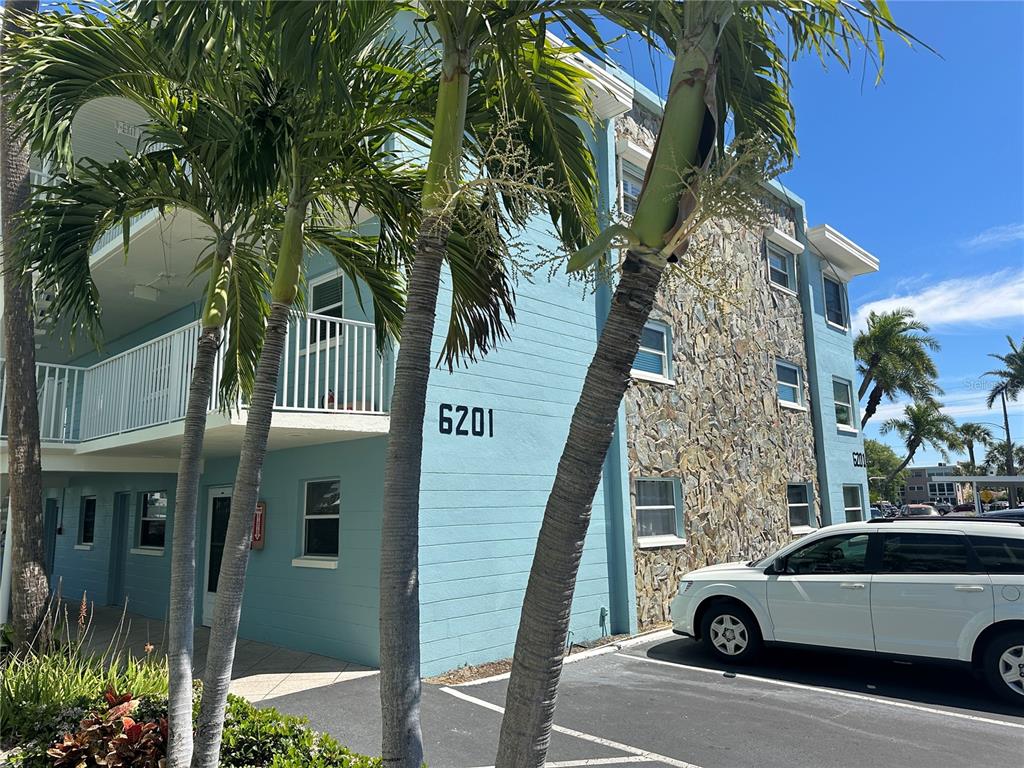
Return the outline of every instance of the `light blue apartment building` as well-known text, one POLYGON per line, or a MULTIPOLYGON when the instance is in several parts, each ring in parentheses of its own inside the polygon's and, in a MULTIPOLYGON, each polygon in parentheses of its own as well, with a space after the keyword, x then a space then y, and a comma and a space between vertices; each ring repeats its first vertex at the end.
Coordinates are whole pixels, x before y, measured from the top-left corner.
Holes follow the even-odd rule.
MULTIPOLYGON (((160 215, 154 212, 133 221, 129 259, 123 257, 119 231, 102 239, 92 255, 92 269, 104 305, 105 348, 71 350, 41 336, 38 355, 47 548, 53 583, 66 598, 116 606, 158 620, 166 617, 178 452, 202 289, 189 279, 191 267, 203 246, 201 225, 187 213, 160 215)), ((570 420, 609 300, 607 288, 588 295, 560 276, 517 285, 517 319, 510 338, 475 365, 431 372, 424 440, 420 533, 422 654, 425 675, 510 655, 541 517, 570 420)), ((378 565, 383 477, 393 354, 377 355, 373 324, 355 299, 354 289, 322 255, 308 255, 307 315, 292 319, 261 488, 261 542, 251 554, 240 629, 242 637, 375 665, 378 659, 378 565)), ((798 365, 808 437, 806 527, 862 516, 867 493, 862 441, 853 393, 854 367, 845 282, 878 266, 871 256, 829 227, 806 228, 804 203, 776 185, 768 192, 790 205, 796 229, 780 241, 803 332, 798 365)), ((687 552, 688 529, 699 510, 687 505, 687 477, 678 478, 676 530, 653 538, 637 528, 651 511, 637 506, 627 400, 594 507, 573 606, 571 639, 580 642, 645 626, 638 616, 640 561, 652 553, 687 552)), ((210 622, 245 409, 213 402, 205 444, 197 545, 197 625, 210 622)), ((644 162, 642 148, 624 146, 615 127, 631 109, 659 110, 658 99, 624 75, 581 61, 593 75, 591 89, 599 122, 593 141, 607 210, 622 208, 627 168, 644 162)), ((88 106, 75 126, 75 152, 103 159, 135 146, 141 114, 109 100, 88 106)), ((666 386, 689 375, 682 365, 651 375, 651 352, 636 370, 636 387, 666 386)), ((793 503, 784 478, 767 501, 780 512, 779 542, 792 535, 793 503)), ((442 287, 434 349, 439 354, 447 321, 450 291, 442 287)), ((529 233, 538 246, 553 247, 552 233, 540 224, 529 233)), ((757 279, 771 282, 772 263, 766 255, 757 279)), ((673 345, 686 345, 685 333, 667 334, 673 345)), ((768 402, 783 389, 768 381, 768 402)))

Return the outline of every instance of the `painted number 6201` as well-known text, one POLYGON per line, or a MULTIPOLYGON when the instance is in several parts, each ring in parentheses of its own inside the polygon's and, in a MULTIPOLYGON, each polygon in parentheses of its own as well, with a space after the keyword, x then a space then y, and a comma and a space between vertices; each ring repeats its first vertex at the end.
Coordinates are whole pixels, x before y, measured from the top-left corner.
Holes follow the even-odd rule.
POLYGON ((439 407, 439 433, 444 434, 453 434, 459 436, 483 436, 494 437, 494 420, 493 409, 441 403, 439 407))

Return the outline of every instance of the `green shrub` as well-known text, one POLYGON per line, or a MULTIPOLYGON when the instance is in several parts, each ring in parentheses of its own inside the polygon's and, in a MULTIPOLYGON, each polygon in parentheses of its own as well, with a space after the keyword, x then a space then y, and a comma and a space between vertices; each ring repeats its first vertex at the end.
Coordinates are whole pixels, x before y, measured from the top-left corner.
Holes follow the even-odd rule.
POLYGON ((100 706, 103 692, 111 688, 116 691, 127 691, 137 698, 152 695, 167 696, 167 667, 165 659, 138 659, 126 654, 118 654, 112 658, 85 654, 80 647, 63 646, 49 651, 12 654, 0 666, 0 730, 5 742, 19 743, 53 735, 52 726, 59 720, 67 720, 67 710, 94 708, 100 706))
POLYGON ((382 760, 352 753, 328 735, 319 733, 308 728, 307 719, 283 714, 272 708, 259 709, 243 698, 230 694, 226 714, 220 764, 223 768, 250 768, 257 766, 272 768, 381 768, 382 760))

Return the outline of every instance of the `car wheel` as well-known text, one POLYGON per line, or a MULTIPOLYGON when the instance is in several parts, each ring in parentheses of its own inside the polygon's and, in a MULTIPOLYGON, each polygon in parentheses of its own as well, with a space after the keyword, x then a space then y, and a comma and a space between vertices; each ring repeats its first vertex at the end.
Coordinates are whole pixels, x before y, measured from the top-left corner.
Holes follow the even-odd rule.
POLYGON ((984 675, 989 686, 999 697, 1024 707, 1024 632, 1017 630, 1010 630, 998 634, 988 643, 982 659, 984 675))
POLYGON ((761 634, 755 618, 749 610, 739 604, 731 602, 723 602, 711 606, 702 618, 701 627, 701 637, 715 656, 722 660, 741 664, 751 659, 760 651, 762 643, 761 634))

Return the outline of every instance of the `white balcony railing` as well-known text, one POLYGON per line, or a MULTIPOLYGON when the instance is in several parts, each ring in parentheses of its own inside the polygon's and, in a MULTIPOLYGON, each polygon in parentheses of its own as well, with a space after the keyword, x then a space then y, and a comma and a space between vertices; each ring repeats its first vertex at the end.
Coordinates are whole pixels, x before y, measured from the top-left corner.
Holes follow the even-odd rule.
MULTIPOLYGON (((36 364, 36 384, 39 410, 40 436, 43 441, 63 443, 77 442, 79 438, 79 427, 82 404, 84 369, 71 366, 48 364, 36 364)), ((6 402, 6 380, 7 368, 6 361, 0 357, 0 436, 6 437, 8 425, 6 402)))
MULTIPOLYGON (((183 420, 200 327, 198 321, 86 368, 43 364, 36 365, 42 439, 47 441, 74 442, 91 440, 183 420)), ((274 410, 382 414, 388 412, 384 361, 377 351, 374 324, 317 315, 291 318, 274 410)), ((216 360, 215 381, 219 382, 223 368, 225 346, 216 360)), ((212 411, 223 410, 219 394, 215 392, 208 407, 212 411)), ((3 362, 0 358, 0 388, 3 384, 3 362)))

